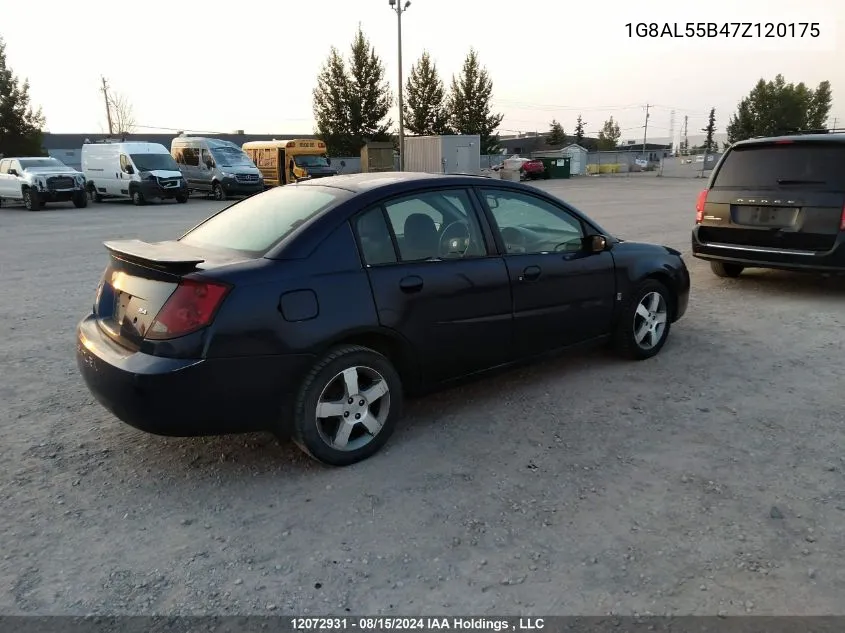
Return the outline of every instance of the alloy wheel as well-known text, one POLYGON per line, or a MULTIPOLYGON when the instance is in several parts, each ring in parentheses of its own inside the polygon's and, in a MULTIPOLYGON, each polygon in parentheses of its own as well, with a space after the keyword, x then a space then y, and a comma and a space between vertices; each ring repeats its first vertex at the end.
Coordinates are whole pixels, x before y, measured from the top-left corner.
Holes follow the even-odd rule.
POLYGON ((668 312, 666 300, 661 293, 653 291, 646 294, 640 301, 635 312, 633 326, 635 343, 643 350, 650 350, 659 344, 664 336, 666 331, 668 312))

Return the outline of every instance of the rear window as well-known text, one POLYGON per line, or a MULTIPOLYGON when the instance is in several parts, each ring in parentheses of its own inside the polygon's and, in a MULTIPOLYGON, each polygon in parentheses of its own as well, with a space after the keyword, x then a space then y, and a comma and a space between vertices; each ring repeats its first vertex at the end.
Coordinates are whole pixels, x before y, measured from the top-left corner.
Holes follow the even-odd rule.
POLYGON ((845 143, 808 142, 739 147, 735 148, 728 153, 716 176, 714 186, 740 188, 776 188, 784 186, 811 186, 817 189, 832 191, 845 191, 845 143))
POLYGON ((275 245, 307 221, 323 212, 339 200, 340 191, 325 187, 286 185, 248 198, 235 204, 211 218, 185 235, 180 241, 193 245, 229 249, 246 252, 258 257, 263 256, 275 245))

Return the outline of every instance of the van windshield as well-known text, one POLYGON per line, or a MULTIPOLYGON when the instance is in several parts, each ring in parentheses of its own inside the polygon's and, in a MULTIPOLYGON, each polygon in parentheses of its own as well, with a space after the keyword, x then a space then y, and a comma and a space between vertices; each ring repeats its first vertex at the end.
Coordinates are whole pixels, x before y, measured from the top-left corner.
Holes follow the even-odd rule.
POLYGON ((138 170, 142 172, 157 170, 161 170, 178 171, 178 167, 174 159, 170 154, 160 153, 153 153, 149 154, 130 154, 132 161, 138 170))
POLYGON ((219 147, 211 149, 212 154, 218 166, 225 167, 243 166, 254 167, 254 163, 249 158, 242 150, 234 147, 219 147))
POLYGON ((294 157, 295 164, 298 166, 307 168, 312 167, 329 167, 329 164, 325 155, 302 155, 294 157))

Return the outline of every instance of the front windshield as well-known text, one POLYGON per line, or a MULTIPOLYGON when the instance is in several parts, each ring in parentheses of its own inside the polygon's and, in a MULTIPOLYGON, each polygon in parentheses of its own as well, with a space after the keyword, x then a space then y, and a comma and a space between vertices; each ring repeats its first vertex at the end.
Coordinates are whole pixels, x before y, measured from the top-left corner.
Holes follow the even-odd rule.
POLYGON ((328 161, 325 155, 303 155, 294 157, 295 164, 299 167, 309 168, 320 167, 329 167, 328 161))
POLYGON ((220 147, 211 149, 212 154, 218 166, 223 167, 233 167, 237 166, 254 167, 255 165, 241 149, 234 147, 220 147))
POLYGON ((160 170, 178 171, 178 167, 174 159, 170 154, 160 153, 152 154, 130 154, 132 161, 139 171, 143 172, 147 171, 160 170))
POLYGON ((37 168, 66 168, 66 166, 55 158, 48 158, 19 159, 22 170, 37 168))

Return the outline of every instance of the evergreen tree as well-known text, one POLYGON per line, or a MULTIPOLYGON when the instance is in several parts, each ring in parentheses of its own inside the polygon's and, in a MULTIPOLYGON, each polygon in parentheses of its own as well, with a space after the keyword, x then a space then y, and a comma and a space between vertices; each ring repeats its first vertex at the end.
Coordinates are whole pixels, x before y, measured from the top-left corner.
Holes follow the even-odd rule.
POLYGON ((492 100, 493 85, 486 68, 480 65, 476 51, 471 49, 465 60, 460 76, 452 79, 448 109, 450 116, 450 126, 456 133, 477 135, 481 136, 481 154, 493 154, 498 152, 498 136, 495 132, 503 119, 503 114, 492 113, 492 100))
POLYGON ((448 126, 449 117, 446 108, 444 85, 439 76, 436 65, 431 59, 428 52, 424 51, 418 62, 413 66, 406 83, 406 94, 403 106, 405 127, 414 135, 437 135, 449 133, 448 126))
POLYGON ((706 127, 701 130, 706 136, 703 148, 708 154, 718 148, 714 143, 715 123, 715 108, 711 108, 708 119, 708 123, 706 127))
POLYGON ((579 114, 577 118, 575 132, 575 138, 577 144, 582 144, 585 136, 584 128, 585 124, 582 119, 582 116, 579 114))
POLYGON ((778 135, 794 130, 801 130, 823 128, 828 117, 833 102, 829 81, 822 81, 814 91, 803 83, 795 84, 786 82, 783 75, 778 74, 775 79, 768 82, 761 78, 747 96, 741 100, 727 127, 728 139, 731 144, 752 137, 778 135))
POLYGON ((599 149, 604 151, 616 149, 618 146, 618 142, 621 137, 621 130, 618 124, 611 116, 603 125, 602 129, 599 131, 598 142, 599 149))
POLYGON ((551 146, 556 146, 566 144, 566 135, 562 124, 556 120, 552 120, 549 133, 546 140, 546 143, 551 146))
POLYGON ((388 141, 392 138, 389 131, 393 121, 387 117, 394 98, 385 79, 385 68, 360 26, 351 46, 351 54, 347 63, 338 50, 333 47, 318 76, 317 85, 313 92, 313 107, 317 136, 325 142, 329 153, 335 156, 359 156, 362 146, 369 141, 388 141))
POLYGON ((317 136, 326 143, 328 154, 336 156, 351 156, 350 127, 348 107, 349 82, 344 61, 337 48, 333 47, 318 76, 317 85, 313 92, 313 107, 317 136))
POLYGON ((0 155, 11 156, 39 156, 43 154, 42 145, 42 131, 45 121, 40 108, 34 111, 30 103, 28 80, 19 81, 7 64, 4 41, 0 37, 0 155))

